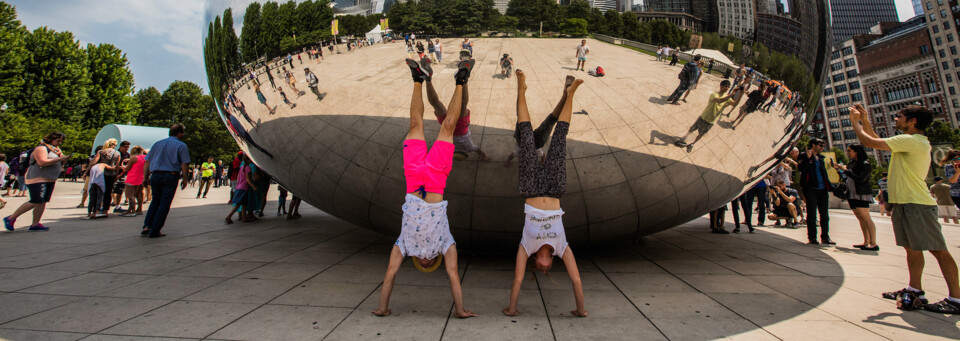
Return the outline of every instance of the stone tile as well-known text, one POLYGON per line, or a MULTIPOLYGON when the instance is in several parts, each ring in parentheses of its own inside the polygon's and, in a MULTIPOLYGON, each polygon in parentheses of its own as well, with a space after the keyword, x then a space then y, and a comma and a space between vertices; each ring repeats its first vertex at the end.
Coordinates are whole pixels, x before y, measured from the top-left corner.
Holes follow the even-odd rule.
POLYGON ((669 272, 675 274, 687 274, 710 275, 731 275, 735 273, 713 262, 705 260, 663 260, 654 262, 661 266, 669 272))
POLYGON ((642 291, 665 292, 695 292, 696 290, 673 275, 653 275, 634 273, 611 273, 607 274, 616 286, 622 291, 642 291))
POLYGON ((94 333, 154 309, 168 303, 170 301, 138 299, 97 297, 87 298, 33 315, 2 325, 3 328, 25 329, 55 331, 89 333, 94 333))
POLYGON ((243 340, 296 340, 321 339, 333 330, 347 315, 351 313, 351 309, 294 306, 266 305, 257 309, 213 334, 209 338, 220 339, 243 340))
POLYGON ((236 262, 212 260, 184 268, 180 270, 169 273, 169 275, 182 276, 207 277, 217 277, 228 278, 236 276, 266 264, 259 262, 236 262))
POLYGON ((186 259, 205 260, 210 260, 238 251, 233 249, 202 247, 194 247, 192 248, 186 249, 162 255, 159 257, 168 258, 186 259))
POLYGON ((300 305, 313 306, 354 308, 370 295, 379 295, 379 291, 374 291, 379 287, 379 283, 348 283, 326 282, 309 282, 301 285, 274 299, 270 304, 300 305))
POLYGON ((674 293, 625 291, 625 296, 649 318, 695 318, 699 317, 710 318, 721 318, 734 319, 738 317, 735 313, 704 294, 698 293, 674 293))
POLYGON ((678 275, 681 279, 700 291, 706 293, 738 293, 742 292, 753 293, 775 293, 776 291, 757 282, 745 276, 737 275, 678 275))
MULTIPOLYGON (((628 298, 618 291, 606 291, 584 290, 584 296, 585 308, 591 317, 607 318, 610 317, 626 317, 643 318, 642 314, 632 303, 628 298)), ((569 312, 576 309, 576 303, 573 290, 568 288, 567 290, 542 290, 543 302, 547 309, 549 316, 554 317, 575 317, 569 312)))
POLYGON ((232 303, 265 303, 296 286, 300 282, 289 280, 253 279, 244 279, 234 278, 222 282, 184 298, 184 300, 193 301, 225 302, 232 303))
POLYGON ((158 276, 138 283, 113 290, 100 294, 102 296, 154 299, 160 299, 177 300, 226 280, 225 279, 212 277, 193 277, 171 276, 158 276))
POLYGON ((792 320, 778 323, 764 327, 767 331, 784 340, 836 339, 879 340, 888 339, 869 330, 846 321, 804 321, 792 320))
POLYGON ((246 249, 248 250, 239 251, 219 258, 218 260, 227 261, 238 261, 261 262, 272 262, 297 252, 293 250, 275 250, 253 249, 246 249))
POLYGON ((13 271, 0 274, 0 291, 4 291, 11 292, 34 286, 59 280, 79 275, 83 273, 78 271, 63 271, 34 269, 21 270, 13 271))
POLYGON ((42 252, 42 253, 22 255, 21 256, 9 257, 0 259, 0 267, 23 269, 36 267, 48 264, 60 262, 81 257, 80 255, 56 252, 42 252))
POLYGON ((136 274, 157 275, 161 275, 203 262, 201 260, 191 259, 183 259, 155 257, 132 262, 99 270, 99 272, 136 274))
POLYGON ((671 340, 699 340, 723 338, 754 330, 757 326, 745 320, 737 318, 690 317, 682 319, 672 318, 655 318, 651 317, 650 321, 671 340))
POLYGON ((131 262, 131 259, 122 257, 97 255, 93 255, 50 264, 39 267, 37 269, 68 271, 94 271, 122 264, 131 262))
POLYGON ((83 295, 88 296, 100 294, 115 289, 152 278, 152 276, 142 275, 97 273, 87 273, 81 275, 58 281, 41 285, 23 290, 22 292, 49 294, 74 295, 83 295))
POLYGON ((767 325, 787 320, 820 321, 839 321, 840 319, 808 304, 779 293, 766 294, 762 293, 731 293, 727 294, 710 294, 710 297, 731 310, 756 324, 767 325))
POLYGON ((304 281, 314 276, 329 267, 327 265, 319 264, 280 263, 274 262, 257 268, 249 272, 236 276, 239 278, 266 279, 304 281))
POLYGON ((69 296, 53 295, 25 294, 21 293, 11 293, 9 294, 0 295, 0 307, 4 307, 0 311, 0 324, 11 321, 40 312, 74 302, 82 298, 69 296))
POLYGON ((47 331, 22 330, 7 329, 0 329, 0 339, 6 340, 29 341, 68 341, 79 340, 87 336, 89 334, 77 333, 51 332, 47 331))
POLYGON ((84 341, 177 341, 198 340, 200 339, 167 338, 159 337, 145 337, 137 336, 115 335, 95 334, 82 339, 84 341))
POLYGON ((553 337, 549 322, 545 316, 529 315, 523 315, 511 317, 484 315, 467 319, 450 319, 443 333, 443 340, 474 340, 498 337, 490 333, 495 331, 497 335, 509 335, 518 339, 526 340, 549 339, 553 337))
POLYGON ((350 253, 322 252, 314 252, 303 250, 280 259, 276 262, 287 263, 320 264, 329 265, 335 264, 350 256, 350 253))
POLYGON ((611 340, 627 338, 632 338, 646 340, 668 340, 648 319, 632 317, 600 317, 594 316, 593 312, 589 310, 590 315, 585 318, 568 317, 558 318, 552 318, 550 322, 557 340, 611 340))
POLYGON ((360 310, 355 310, 327 336, 326 340, 356 340, 380 338, 388 338, 392 340, 438 340, 444 332, 444 326, 448 318, 448 312, 394 312, 390 316, 380 317, 374 315, 368 311, 360 310))
MULTIPOLYGON (((540 290, 568 290, 572 289, 572 283, 567 273, 558 271, 552 271, 545 275, 537 272, 534 273, 537 279, 537 284, 540 290)), ((584 290, 599 291, 616 291, 617 289, 612 282, 608 279, 604 273, 596 272, 581 272, 580 275, 582 285, 584 290)), ((506 287, 510 287, 509 281, 506 287)))
POLYGON ((309 283, 318 282, 355 283, 382 283, 387 265, 385 258, 384 263, 372 266, 336 265, 330 267, 311 279, 309 283))
POLYGON ((104 333, 111 334, 192 338, 203 338, 218 330, 256 308, 254 304, 177 301, 158 309, 120 324, 104 331, 104 333))

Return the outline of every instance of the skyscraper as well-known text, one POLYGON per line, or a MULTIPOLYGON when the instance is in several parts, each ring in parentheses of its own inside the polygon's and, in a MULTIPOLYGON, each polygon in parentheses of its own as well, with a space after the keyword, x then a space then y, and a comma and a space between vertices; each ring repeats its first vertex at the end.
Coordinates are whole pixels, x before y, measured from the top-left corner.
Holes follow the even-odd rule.
POLYGON ((871 27, 880 22, 899 22, 894 0, 830 0, 831 25, 833 34, 833 40, 835 43, 845 41, 855 35, 868 33, 871 27))
POLYGON ((915 16, 917 15, 921 15, 925 12, 923 12, 923 7, 921 1, 922 0, 912 0, 912 4, 915 16))
MULTIPOLYGON (((691 0, 644 0, 644 6, 646 11, 665 12, 679 12, 692 14, 691 0)), ((700 2, 705 0, 696 0, 700 2)))

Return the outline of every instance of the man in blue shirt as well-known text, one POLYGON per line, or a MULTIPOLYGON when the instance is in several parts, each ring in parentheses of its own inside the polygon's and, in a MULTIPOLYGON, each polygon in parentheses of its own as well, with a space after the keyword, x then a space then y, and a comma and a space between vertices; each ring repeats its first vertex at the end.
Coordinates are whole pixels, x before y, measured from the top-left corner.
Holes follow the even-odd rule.
POLYGON ((830 183, 828 179, 825 167, 824 157, 821 153, 825 146, 825 142, 818 139, 811 139, 808 144, 806 152, 797 158, 797 167, 800 172, 800 186, 803 191, 807 207, 807 222, 808 244, 816 245, 821 243, 831 245, 837 244, 829 238, 829 221, 828 210, 830 183), (817 216, 819 212, 820 218, 820 242, 817 241, 817 216))
POLYGON ((180 184, 180 188, 184 189, 189 179, 188 166, 191 162, 187 145, 181 141, 185 133, 185 125, 175 124, 170 127, 168 138, 157 142, 151 147, 145 160, 144 169, 144 181, 149 183, 152 188, 152 200, 145 218, 143 229, 141 233, 142 237, 156 238, 166 236, 160 232, 168 215, 172 201, 174 197, 179 179, 183 180, 180 184))

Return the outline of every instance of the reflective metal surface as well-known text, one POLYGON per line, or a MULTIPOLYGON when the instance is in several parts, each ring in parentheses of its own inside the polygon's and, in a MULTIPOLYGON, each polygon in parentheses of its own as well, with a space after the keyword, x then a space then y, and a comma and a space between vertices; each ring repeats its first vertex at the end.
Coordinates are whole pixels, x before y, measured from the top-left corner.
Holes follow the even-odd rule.
MULTIPOLYGON (((762 79, 779 81, 790 90, 767 112, 759 110, 748 114, 736 128, 731 123, 748 101, 746 93, 735 108, 726 107, 720 120, 690 149, 673 145, 695 123, 723 79, 735 80, 737 68, 714 60, 711 74, 706 74, 711 58, 704 58, 704 74, 685 100, 669 105, 666 100, 677 86, 682 65, 671 66, 640 50, 654 51, 657 47, 600 35, 587 39, 590 52, 586 68, 604 67, 604 78, 575 70, 575 49, 581 38, 471 38, 476 64, 469 85, 470 132, 472 139, 492 160, 480 161, 477 154, 455 161, 445 192, 452 231, 460 247, 515 248, 523 223, 523 200, 517 191, 518 163, 508 160, 516 145, 513 135, 516 119, 517 78, 502 77, 498 60, 506 53, 527 75, 527 98, 535 125, 545 118, 560 98, 567 74, 585 79, 574 100, 574 113, 567 145, 567 191, 562 200, 567 237, 575 245, 596 247, 619 240, 658 232, 700 216, 731 201, 775 165, 799 137, 818 103, 829 37, 823 1, 798 1, 796 13, 764 18, 754 39, 766 41, 761 49, 753 42, 724 56, 758 69, 747 93, 756 89, 762 79), (770 34, 771 22, 782 30, 786 21, 791 32, 770 34)), ((222 19, 225 1, 208 2, 209 28, 203 36, 210 91, 217 99, 224 120, 242 150, 293 193, 318 208, 363 227, 394 235, 399 233, 405 191, 401 145, 407 129, 413 83, 404 59, 409 57, 402 34, 395 41, 354 48, 342 43, 331 48, 329 38, 294 31, 295 36, 270 36, 278 42, 267 48, 263 39, 243 40, 246 6, 231 9, 232 23, 222 19), (315 93, 309 86, 304 67, 320 79, 315 93), (322 48, 323 59, 309 57, 308 50, 322 48), (233 27, 238 38, 232 43, 228 28, 233 27), (265 104, 257 96, 258 82, 265 104), (293 71, 289 83, 284 69, 293 71), (259 55, 257 62, 243 62, 259 55), (280 89, 290 102, 285 104, 280 89)), ((433 84, 441 102, 447 104, 455 86, 453 77, 463 37, 441 36, 442 61, 435 63, 433 84)), ((432 144, 439 127, 429 103, 424 97, 427 141, 432 144)), ((699 23, 698 30, 717 29, 717 25, 699 23)), ((682 61, 690 60, 689 48, 683 46, 682 61)), ((321 29, 329 30, 329 23, 320 23, 321 29)))

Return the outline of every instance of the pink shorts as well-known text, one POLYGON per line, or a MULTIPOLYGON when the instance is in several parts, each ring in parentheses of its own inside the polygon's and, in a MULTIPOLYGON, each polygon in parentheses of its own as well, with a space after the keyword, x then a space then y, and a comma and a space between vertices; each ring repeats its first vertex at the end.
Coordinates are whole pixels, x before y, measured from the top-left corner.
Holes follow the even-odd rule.
MULTIPOLYGON (((461 136, 465 135, 469 133, 470 117, 470 110, 468 109, 465 115, 461 114, 458 120, 456 127, 454 131, 454 136, 461 136)), ((442 124, 446 117, 446 115, 441 115, 435 111, 435 115, 438 120, 438 122, 442 124)))
POLYGON ((453 143, 442 141, 436 141, 428 153, 426 141, 417 139, 408 139, 404 141, 403 154, 407 193, 412 193, 423 187, 428 192, 442 194, 449 174, 452 168, 454 148, 453 143))

